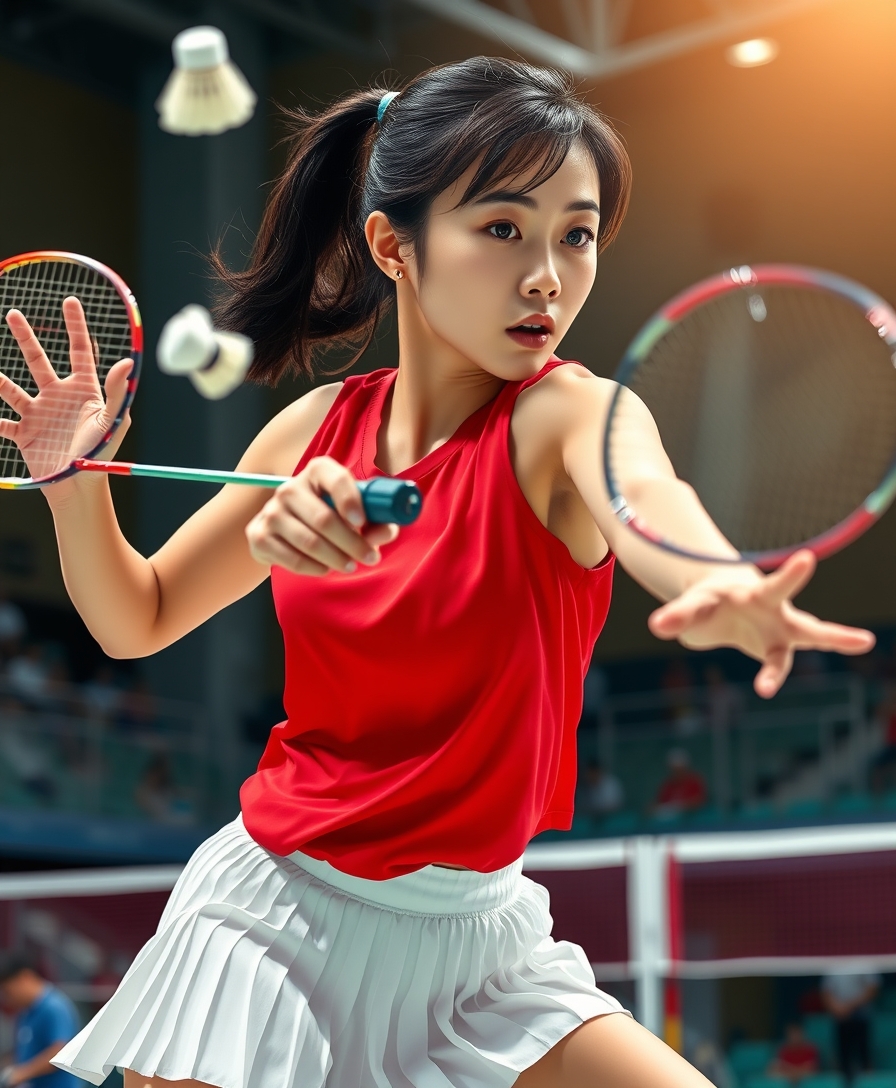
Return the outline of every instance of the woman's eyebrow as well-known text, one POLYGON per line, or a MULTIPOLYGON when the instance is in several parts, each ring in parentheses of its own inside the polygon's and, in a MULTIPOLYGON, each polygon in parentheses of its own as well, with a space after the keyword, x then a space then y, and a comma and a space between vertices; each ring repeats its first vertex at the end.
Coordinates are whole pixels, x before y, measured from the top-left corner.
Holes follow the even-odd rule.
MULTIPOLYGON (((538 210, 538 203, 531 196, 511 191, 492 191, 476 199, 473 203, 477 205, 500 203, 506 203, 517 204, 531 210, 538 210)), ((587 199, 570 202, 565 208, 565 212, 586 211, 592 211, 600 216, 600 208, 595 201, 587 199)))

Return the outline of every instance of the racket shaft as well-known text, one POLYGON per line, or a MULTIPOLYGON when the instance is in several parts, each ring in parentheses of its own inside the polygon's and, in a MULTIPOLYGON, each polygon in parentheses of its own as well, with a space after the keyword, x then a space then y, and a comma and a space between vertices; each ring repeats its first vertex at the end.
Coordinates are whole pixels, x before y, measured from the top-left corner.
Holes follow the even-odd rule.
MULTIPOLYGON (((80 459, 75 462, 75 467, 82 471, 103 472, 110 475, 124 475, 215 484, 234 484, 263 487, 274 489, 287 482, 292 477, 140 464, 121 462, 80 459)), ((367 520, 371 523, 393 523, 406 526, 416 520, 422 506, 422 499, 418 488, 410 481, 383 477, 358 482, 367 520)), ((330 496, 324 492, 323 498, 330 506, 334 506, 330 496)))

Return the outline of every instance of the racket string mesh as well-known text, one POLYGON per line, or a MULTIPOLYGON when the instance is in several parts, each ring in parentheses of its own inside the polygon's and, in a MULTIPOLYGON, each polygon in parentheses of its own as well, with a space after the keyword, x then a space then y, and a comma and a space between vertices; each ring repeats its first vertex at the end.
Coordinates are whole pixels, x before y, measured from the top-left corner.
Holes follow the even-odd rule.
MULTIPOLYGON (((663 334, 625 383, 649 407, 677 475, 691 484, 715 523, 740 552, 762 552, 791 547, 826 532, 858 509, 886 477, 896 458, 896 376, 889 348, 859 308, 842 297, 809 286, 755 286, 733 291, 696 308, 663 334)), ((627 465, 637 464, 636 447, 641 441, 630 402, 623 396, 610 426, 609 465, 625 496, 627 465)))
MULTIPOLYGON (((5 320, 9 309, 18 309, 24 314, 58 377, 70 376, 69 340, 62 313, 62 302, 66 297, 76 296, 82 304, 91 338, 100 388, 110 368, 132 352, 131 326, 127 307, 113 284, 99 271, 73 260, 42 258, 7 267, 0 275, 0 356, 0 371, 33 398, 39 391, 22 353, 5 320)), ((63 470, 73 458, 91 452, 72 448, 76 415, 59 400, 58 410, 42 411, 40 432, 32 444, 43 466, 52 466, 46 475, 63 470)), ((0 437, 0 478, 28 479, 32 475, 16 444, 9 439, 0 437)), ((0 419, 18 420, 20 416, 9 406, 0 400, 0 419)))

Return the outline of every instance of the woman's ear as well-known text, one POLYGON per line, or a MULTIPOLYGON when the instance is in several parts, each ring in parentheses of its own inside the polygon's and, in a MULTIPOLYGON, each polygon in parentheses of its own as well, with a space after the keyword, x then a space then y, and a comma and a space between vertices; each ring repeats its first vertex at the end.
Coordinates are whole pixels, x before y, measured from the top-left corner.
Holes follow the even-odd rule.
POLYGON ((365 236, 373 259, 379 268, 392 280, 400 279, 407 276, 407 263, 400 253, 400 243, 386 215, 381 211, 373 211, 368 217, 365 224, 365 236))

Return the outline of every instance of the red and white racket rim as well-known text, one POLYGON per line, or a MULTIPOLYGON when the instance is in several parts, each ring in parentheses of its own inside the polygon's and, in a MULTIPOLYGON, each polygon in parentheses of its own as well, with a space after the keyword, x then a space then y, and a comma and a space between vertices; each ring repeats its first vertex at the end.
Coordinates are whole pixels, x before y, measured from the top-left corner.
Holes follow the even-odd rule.
POLYGON ((612 421, 623 391, 656 343, 688 315, 715 298, 753 286, 796 286, 830 292, 852 304, 865 318, 888 347, 896 367, 896 313, 889 303, 868 288, 846 277, 827 271, 799 265, 770 264, 733 268, 688 287, 666 303, 644 324, 630 344, 614 376, 617 385, 608 410, 603 446, 604 475, 612 510, 619 520, 644 539, 680 557, 716 563, 736 564, 751 563, 765 569, 775 569, 796 552, 807 549, 821 559, 836 553, 858 538, 883 515, 896 496, 896 456, 891 462, 878 485, 853 512, 825 531, 802 542, 774 550, 740 552, 737 557, 721 557, 686 549, 649 525, 629 506, 613 470, 611 447, 612 421))
POLYGON ((124 399, 110 427, 103 437, 93 448, 74 459, 64 468, 44 477, 0 477, 0 490, 21 490, 39 488, 74 475, 78 470, 77 461, 95 458, 102 453, 123 421, 133 401, 138 383, 143 353, 144 335, 142 320, 135 296, 121 276, 103 263, 89 257, 64 251, 47 250, 24 253, 0 261, 0 278, 11 269, 45 262, 68 263, 85 267, 102 276, 110 283, 123 303, 129 325, 131 344, 127 357, 133 358, 133 365, 127 383, 124 399))

